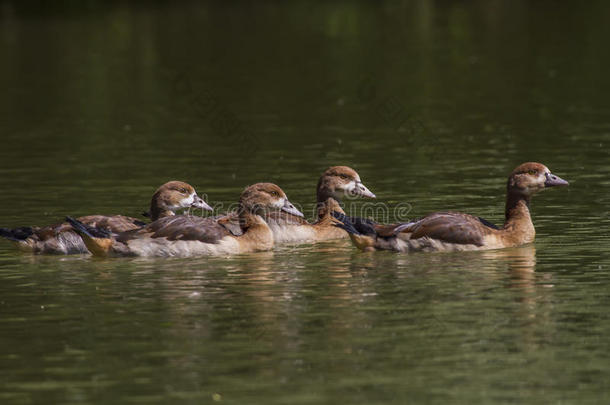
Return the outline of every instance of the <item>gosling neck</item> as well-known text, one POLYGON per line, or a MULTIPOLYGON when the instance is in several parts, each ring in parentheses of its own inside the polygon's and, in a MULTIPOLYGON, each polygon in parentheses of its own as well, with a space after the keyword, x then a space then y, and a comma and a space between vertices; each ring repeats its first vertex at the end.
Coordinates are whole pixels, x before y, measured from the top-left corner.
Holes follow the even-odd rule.
POLYGON ((529 207, 530 197, 519 193, 512 192, 508 191, 505 212, 505 222, 503 228, 503 230, 516 239, 518 243, 528 243, 533 241, 535 237, 535 229, 531 217, 529 207))
POLYGON ((334 199, 335 201, 339 201, 338 200, 335 196, 336 194, 333 186, 330 185, 326 183, 321 179, 317 189, 317 204, 322 203, 328 200, 329 199, 334 199))
POLYGON ((505 209, 505 224, 519 219, 526 218, 531 221, 530 213, 529 209, 530 197, 522 194, 509 191, 507 194, 507 197, 505 209))
POLYGON ((344 214, 345 213, 342 208, 339 200, 331 195, 326 195, 318 193, 317 204, 317 213, 318 219, 322 219, 323 217, 331 215, 333 211, 337 211, 344 214))
POLYGON ((268 250, 272 248, 274 243, 274 238, 272 230, 261 216, 245 209, 240 209, 239 215, 240 227, 244 233, 240 238, 245 243, 250 246, 247 250, 268 250))
POLYGON ((243 231, 262 226, 267 226, 265 221, 261 219, 261 215, 265 214, 258 214, 254 212, 246 207, 240 205, 238 209, 238 213, 240 226, 243 231))
POLYGON ((175 213, 167 208, 164 204, 159 203, 157 200, 153 199, 151 202, 150 212, 151 216, 151 220, 154 221, 160 218, 171 216, 175 215, 175 213))

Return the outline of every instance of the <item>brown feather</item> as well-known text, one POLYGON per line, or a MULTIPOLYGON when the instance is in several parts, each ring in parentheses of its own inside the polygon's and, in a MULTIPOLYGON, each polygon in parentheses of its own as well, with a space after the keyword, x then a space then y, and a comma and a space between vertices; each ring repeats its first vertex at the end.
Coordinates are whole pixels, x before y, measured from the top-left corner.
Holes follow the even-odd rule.
POLYGON ((448 243, 482 245, 484 236, 490 233, 488 228, 482 224, 478 218, 470 215, 454 212, 439 212, 427 216, 415 222, 400 231, 404 234, 410 234, 410 239, 416 239, 426 237, 439 240, 448 243))
POLYGON ((231 234, 227 229, 212 218, 206 218, 184 215, 179 215, 160 219, 142 228, 128 232, 124 232, 117 236, 116 240, 123 243, 127 243, 131 240, 144 237, 155 238, 165 238, 170 241, 184 240, 185 241, 197 241, 205 243, 216 243, 224 237, 231 234))
POLYGON ((239 236, 243 235, 244 231, 241 224, 239 216, 237 212, 232 212, 225 215, 216 217, 217 223, 225 228, 229 232, 234 236, 239 236))

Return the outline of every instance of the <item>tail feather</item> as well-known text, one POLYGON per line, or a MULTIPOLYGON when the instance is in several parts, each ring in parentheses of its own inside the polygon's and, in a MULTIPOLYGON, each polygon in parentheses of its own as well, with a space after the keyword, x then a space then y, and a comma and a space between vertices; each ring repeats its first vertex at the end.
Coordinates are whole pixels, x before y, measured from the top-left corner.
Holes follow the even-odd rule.
POLYGON ((76 233, 80 235, 88 249, 93 255, 100 256, 107 256, 112 246, 113 240, 111 233, 105 230, 89 226, 67 215, 66 220, 73 228, 76 233))
POLYGON ((337 211, 333 211, 332 214, 336 220, 333 225, 340 228, 344 230, 350 234, 355 234, 359 235, 360 233, 354 226, 353 224, 347 216, 337 211))
POLYGON ((332 216, 339 221, 334 224, 338 227, 345 230, 349 233, 358 235, 362 234, 367 235, 375 235, 376 233, 374 226, 375 222, 371 220, 363 218, 346 216, 345 214, 335 211, 333 211, 332 216))
POLYGON ((74 229, 80 235, 86 235, 90 237, 99 238, 108 238, 112 236, 107 230, 97 228, 87 225, 80 221, 67 215, 66 220, 74 229))
POLYGON ((373 226, 374 222, 363 218, 349 217, 339 212, 335 211, 332 214, 336 221, 334 225, 347 231, 354 245, 360 249, 366 251, 375 250, 375 230, 373 226))
POLYGON ((12 241, 19 242, 23 241, 30 237, 34 232, 32 227, 20 227, 11 229, 7 228, 0 228, 0 237, 3 237, 12 241))

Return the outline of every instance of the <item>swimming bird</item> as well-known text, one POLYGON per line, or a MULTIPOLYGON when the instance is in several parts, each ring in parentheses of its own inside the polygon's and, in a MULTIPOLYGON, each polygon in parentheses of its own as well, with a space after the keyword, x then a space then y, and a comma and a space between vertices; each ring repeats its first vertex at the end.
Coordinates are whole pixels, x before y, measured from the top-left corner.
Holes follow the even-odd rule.
MULTIPOLYGON (((10 240, 22 251, 43 254, 76 254, 89 253, 80 236, 73 232, 72 226, 67 222, 41 227, 0 228, 0 236, 10 240)), ((211 211, 212 209, 202 198, 197 195, 195 190, 190 184, 180 181, 170 181, 159 187, 152 196, 150 207, 150 216, 152 220, 175 215, 175 211, 186 208, 198 208, 211 211)), ((77 218, 79 221, 87 225, 112 233, 117 233, 139 228, 147 224, 137 219, 121 215, 106 216, 102 215, 90 215, 77 218)))
POLYGON ((558 186, 567 186, 568 182, 551 173, 549 169, 541 163, 528 162, 517 166, 508 178, 504 226, 498 227, 479 217, 457 212, 437 212, 410 222, 392 225, 381 225, 369 220, 360 218, 350 218, 339 212, 333 214, 338 221, 336 225, 348 232, 354 244, 362 250, 390 250, 402 252, 419 251, 452 251, 494 249, 516 246, 533 242, 535 238, 535 229, 531 219, 529 204, 533 195, 547 188, 558 186))
POLYGON ((315 223, 310 223, 302 217, 283 212, 273 212, 266 215, 265 219, 274 233, 275 243, 296 243, 321 241, 348 237, 347 233, 343 230, 333 226, 332 211, 344 212, 340 204, 345 197, 358 197, 377 198, 374 194, 363 184, 358 173, 352 168, 345 166, 333 166, 324 171, 317 184, 317 219, 315 223))
POLYGON ((275 211, 281 211, 297 216, 304 216, 290 202, 281 188, 273 183, 258 183, 248 187, 242 192, 238 204, 237 214, 241 233, 237 236, 226 226, 226 218, 205 218, 183 215, 162 218, 142 228, 114 235, 99 229, 91 227, 69 217, 66 219, 82 237, 88 249, 96 256, 135 256, 188 257, 210 255, 226 255, 258 251, 270 250, 274 244, 273 234, 263 217, 275 211))

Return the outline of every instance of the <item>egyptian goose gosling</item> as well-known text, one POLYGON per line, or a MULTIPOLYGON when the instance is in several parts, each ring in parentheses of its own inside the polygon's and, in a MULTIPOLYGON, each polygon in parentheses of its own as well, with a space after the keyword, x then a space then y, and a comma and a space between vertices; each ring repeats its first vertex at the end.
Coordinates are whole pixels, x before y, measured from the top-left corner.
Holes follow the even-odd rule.
POLYGON ((363 184, 357 172, 348 166, 335 166, 327 169, 319 179, 317 187, 317 220, 314 224, 307 222, 304 218, 284 212, 269 213, 265 218, 273 232, 276 243, 286 242, 291 243, 323 241, 333 239, 345 238, 349 235, 343 230, 333 225, 332 212, 337 211, 343 213, 340 203, 345 196, 376 198, 374 194, 363 184))
POLYGON ((535 230, 530 216, 529 203, 532 196, 546 188, 558 186, 567 186, 568 182, 552 174, 548 168, 540 163, 529 162, 519 165, 509 176, 507 186, 507 194, 504 225, 500 228, 481 218, 457 212, 437 212, 411 222, 394 225, 380 225, 361 218, 348 218, 340 212, 333 215, 340 221, 336 225, 349 232, 353 243, 362 250, 391 250, 403 252, 418 251, 453 251, 495 249, 516 246, 533 242, 535 238, 535 230))
MULTIPOLYGON (((19 249, 24 251, 43 254, 76 254, 89 253, 80 236, 73 232, 72 226, 66 222, 58 224, 42 227, 25 227, 10 229, 0 227, 0 235, 14 242, 19 249)), ((186 208, 198 208, 211 211, 213 209, 198 196, 192 186, 184 182, 178 181, 171 181, 164 184, 157 189, 151 200, 149 217, 153 220, 175 215, 175 211, 186 208)), ((79 221, 87 225, 101 229, 111 233, 117 233, 139 228, 147 224, 135 218, 119 215, 108 216, 100 215, 78 217, 79 221)))
POLYGON ((274 246, 273 234, 263 217, 273 211, 281 211, 298 216, 304 216, 290 202, 280 187, 270 183, 258 183, 246 188, 240 196, 237 213, 241 230, 240 235, 236 236, 225 225, 222 219, 196 217, 184 215, 162 218, 140 229, 113 235, 109 233, 83 224, 68 217, 68 221, 82 237, 90 251, 97 256, 138 256, 189 257, 209 255, 225 255, 268 250, 274 246))

